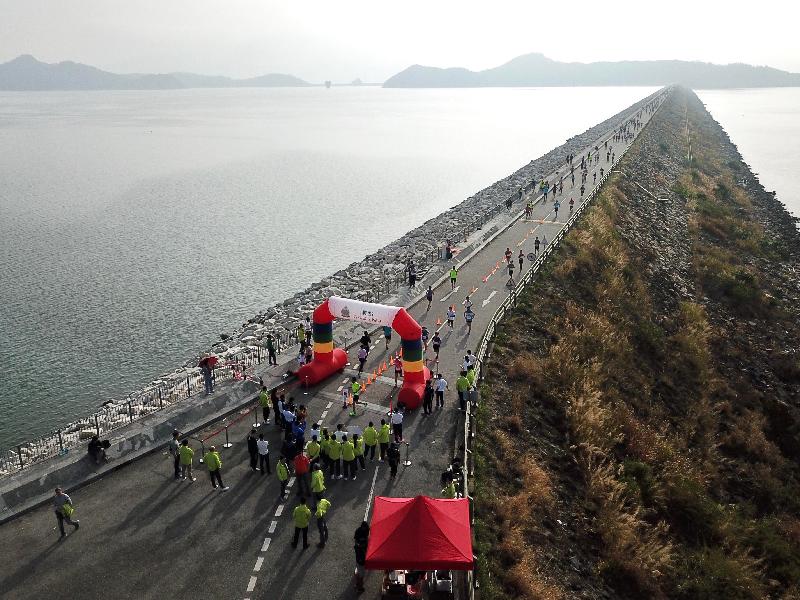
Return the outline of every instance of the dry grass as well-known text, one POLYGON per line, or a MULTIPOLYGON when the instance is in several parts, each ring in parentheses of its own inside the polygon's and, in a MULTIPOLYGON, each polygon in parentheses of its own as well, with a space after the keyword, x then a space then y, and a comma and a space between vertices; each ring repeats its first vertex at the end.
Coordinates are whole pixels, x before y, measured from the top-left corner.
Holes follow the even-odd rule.
MULTIPOLYGON (((750 215, 751 201, 709 145, 698 142, 696 168, 686 172, 672 189, 686 199, 695 301, 684 301, 675 308, 654 308, 645 252, 629 248, 618 232, 618 217, 633 206, 620 181, 608 184, 579 226, 568 235, 548 284, 525 298, 513 326, 496 339, 496 356, 509 356, 509 366, 497 383, 502 392, 502 406, 481 427, 484 467, 479 476, 492 482, 492 492, 482 501, 489 513, 479 517, 498 537, 482 550, 502 588, 501 598, 569 598, 551 566, 534 549, 543 518, 563 514, 565 494, 573 494, 572 485, 584 486, 569 509, 594 535, 583 532, 581 550, 600 558, 596 571, 619 597, 697 599, 793 598, 800 580, 800 522, 795 516, 771 522, 772 514, 793 515, 799 503, 788 491, 797 489, 797 465, 785 456, 785 437, 772 441, 776 424, 761 411, 760 396, 730 377, 730 367, 748 359, 734 345, 721 354, 727 332, 714 329, 707 310, 716 318, 725 309, 738 316, 769 316, 772 308, 762 288, 767 280, 746 257, 769 257, 763 227, 750 215), (527 424, 532 413, 546 430, 568 433, 568 444, 584 482, 569 471, 570 489, 531 448, 527 424), (544 334, 540 320, 530 329, 521 315, 548 319, 544 334)), ((789 382, 800 370, 793 358, 774 368, 789 382)))

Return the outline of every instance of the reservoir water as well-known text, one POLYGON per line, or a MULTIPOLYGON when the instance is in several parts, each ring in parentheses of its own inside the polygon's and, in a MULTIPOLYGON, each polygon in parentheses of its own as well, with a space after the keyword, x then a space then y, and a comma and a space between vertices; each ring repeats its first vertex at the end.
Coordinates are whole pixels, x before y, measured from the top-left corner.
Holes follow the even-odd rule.
MULTIPOLYGON (((97 408, 104 400, 120 397, 173 368, 252 315, 371 252, 582 131, 652 92, 654 88, 587 88, 420 90, 343 87, 330 88, 198 90, 127 92, 0 93, 0 274, 0 341, 4 357, 0 378, 0 448, 45 433, 97 408)), ((774 186, 785 201, 779 179, 772 183, 760 158, 715 110, 709 94, 724 105, 738 92, 709 92, 701 95, 768 186, 774 186)), ((786 128, 771 143, 790 142, 786 128)))
POLYGON ((709 111, 724 128, 737 146, 745 161, 759 177, 760 181, 768 191, 776 191, 778 198, 794 216, 800 216, 800 190, 797 185, 797 169, 793 162, 800 154, 800 88, 766 88, 768 89, 704 90, 696 92, 709 111))

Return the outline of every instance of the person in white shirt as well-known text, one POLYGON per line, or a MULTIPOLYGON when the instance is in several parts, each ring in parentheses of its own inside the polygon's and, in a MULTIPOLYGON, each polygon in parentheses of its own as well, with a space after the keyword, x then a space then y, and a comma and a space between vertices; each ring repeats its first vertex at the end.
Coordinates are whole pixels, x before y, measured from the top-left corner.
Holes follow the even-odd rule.
POLYGON ((338 424, 337 426, 337 430, 338 431, 334 432, 333 437, 338 441, 336 442, 342 443, 344 437, 345 437, 347 433, 344 429, 342 424, 338 424))
POLYGON ((448 390, 448 382, 443 377, 441 373, 438 373, 435 383, 436 408, 443 408, 444 404, 444 393, 447 388, 448 390))
POLYGON ((401 443, 403 440, 402 424, 403 422, 403 414, 400 410, 396 409, 392 414, 391 419, 392 429, 393 427, 394 438, 396 443, 401 443))
POLYGON ((295 415, 288 407, 283 409, 283 415, 284 423, 286 431, 291 432, 292 430, 293 423, 295 419, 295 415))
POLYGON ((475 364, 477 359, 477 356, 471 352, 468 348, 467 353, 465 358, 467 359, 469 364, 468 363, 467 367, 476 365, 475 364))
POLYGON ((269 459, 269 442, 264 439, 264 433, 259 434, 259 438, 256 443, 259 457, 259 465, 262 476, 266 473, 271 474, 269 459))

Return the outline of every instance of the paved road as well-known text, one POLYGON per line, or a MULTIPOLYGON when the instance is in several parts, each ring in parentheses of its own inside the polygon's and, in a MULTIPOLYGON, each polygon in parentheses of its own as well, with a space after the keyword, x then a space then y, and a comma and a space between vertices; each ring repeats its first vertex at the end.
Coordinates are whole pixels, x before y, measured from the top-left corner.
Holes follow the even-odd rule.
MULTIPOLYGON (((232 488, 226 492, 212 490, 205 468, 198 466, 196 483, 174 483, 171 474, 171 460, 163 453, 151 455, 73 493, 83 527, 60 542, 50 507, 39 509, 0 527, 0 589, 4 598, 41 598, 55 594, 68 598, 250 598, 277 599, 323 597, 334 599, 354 597, 351 584, 353 565, 352 534, 368 510, 368 498, 374 495, 411 496, 419 494, 440 495, 439 476, 453 456, 455 435, 460 413, 456 408, 455 379, 465 351, 474 348, 492 313, 508 292, 503 253, 508 246, 515 254, 533 252, 534 237, 553 239, 568 217, 570 196, 579 204, 580 176, 576 167, 576 188, 566 178, 558 220, 554 220, 552 200, 537 203, 531 221, 518 220, 459 270, 458 289, 451 294, 449 281, 437 288, 431 310, 424 301, 411 308, 411 314, 432 331, 451 303, 460 308, 466 294, 471 293, 476 319, 469 335, 460 309, 455 329, 442 328, 443 345, 439 364, 429 363, 433 370, 441 370, 450 383, 445 408, 428 417, 415 410, 404 423, 412 466, 400 469, 396 482, 389 481, 387 465, 369 462, 356 481, 326 481, 332 506, 328 521, 331 541, 320 551, 313 520, 309 531, 312 548, 293 551, 289 544, 293 530, 290 515, 296 503, 293 486, 289 502, 279 502, 276 478, 249 471, 244 438, 254 418, 245 414, 228 432, 234 446, 222 450, 224 481, 232 488)), ((346 373, 312 390, 293 389, 289 392, 308 407, 310 422, 318 419, 335 428, 336 423, 366 425, 368 420, 379 421, 397 391, 386 377, 371 386, 361 398, 372 405, 363 417, 351 418, 341 408, 338 389, 345 381, 346 373)), ((367 373, 379 367, 389 357, 381 338, 370 353, 367 373)), ((273 464, 280 444, 278 432, 272 424, 262 427, 271 443, 273 464)), ((586 194, 592 187, 592 172, 611 168, 604 156, 590 167, 586 194)), ((366 598, 377 597, 378 574, 368 577, 366 598)), ((400 341, 395 337, 389 350, 396 353, 400 341)), ((614 150, 618 156, 624 145, 615 141, 614 150)), ((198 439, 214 432, 217 426, 199 434, 198 439)), ((210 442, 222 445, 220 434, 210 442)))

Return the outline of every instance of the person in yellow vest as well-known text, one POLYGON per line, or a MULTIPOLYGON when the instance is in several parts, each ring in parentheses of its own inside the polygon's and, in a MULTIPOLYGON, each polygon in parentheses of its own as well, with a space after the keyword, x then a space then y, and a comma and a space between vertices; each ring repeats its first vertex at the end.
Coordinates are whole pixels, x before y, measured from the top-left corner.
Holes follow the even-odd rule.
POLYGON ((267 390, 267 386, 262 386, 259 396, 259 403, 262 409, 263 420, 263 424, 268 424, 269 422, 271 399, 267 390))
POLYGON ((454 480, 450 480, 447 486, 442 489, 442 497, 446 499, 455 499, 457 496, 454 480))
POLYGON ((323 468, 329 472, 333 471, 332 470, 332 463, 330 458, 329 449, 330 437, 327 428, 322 429, 322 440, 320 443, 320 452, 323 468))
POLYGON ((185 480, 188 476, 191 482, 197 481, 195 477, 193 477, 192 470, 194 451, 189 445, 189 441, 185 438, 181 444, 179 451, 181 470, 181 479, 185 480))
POLYGON ((364 429, 363 434, 363 441, 366 447, 365 449, 366 453, 370 455, 370 461, 374 461, 376 447, 378 443, 378 434, 372 422, 370 421, 367 428, 364 429))
POLYGON ((317 463, 312 467, 311 478, 311 492, 316 506, 323 497, 326 488, 324 484, 324 475, 321 468, 317 463))
POLYGON ((287 461, 285 456, 281 456, 276 466, 276 473, 281 486, 279 501, 282 501, 286 496, 286 492, 289 476, 289 471, 287 461))
POLYGON ((345 434, 342 438, 342 442, 341 446, 342 450, 342 457, 344 465, 344 470, 345 479, 350 480, 356 480, 355 446, 352 441, 349 440, 345 434))
POLYGON ((331 478, 339 479, 343 479, 341 461, 342 453, 342 447, 335 437, 330 437, 328 444, 328 452, 332 467, 331 472, 333 473, 331 478))
POLYGON ((386 458, 386 454, 388 449, 391 430, 390 426, 386 423, 385 419, 381 419, 381 425, 378 431, 378 442, 380 445, 380 456, 379 460, 383 462, 386 458))
POLYGON ((351 412, 354 412, 358 403, 362 387, 361 383, 357 379, 354 375, 351 379, 351 393, 353 401, 352 410, 351 412))
POLYGON ((317 440, 317 436, 315 434, 307 444, 305 450, 311 462, 312 467, 319 463, 321 447, 317 440))
POLYGON ((219 483, 219 489, 222 491, 227 491, 230 487, 224 485, 221 476, 221 469, 222 463, 220 455, 216 450, 215 446, 211 446, 209 450, 203 457, 204 461, 208 468, 213 488, 217 489, 217 483, 219 483))
MULTIPOLYGON (((357 466, 360 465, 362 471, 366 470, 365 464, 364 453, 364 441, 357 434, 353 434, 353 442, 355 453, 355 458, 358 465, 354 465, 354 473, 357 469, 357 466)), ((355 480, 355 474, 354 477, 355 480)))
POLYGON ((306 497, 300 497, 300 504, 293 510, 293 517, 295 529, 293 540, 291 544, 293 548, 296 548, 299 540, 299 536, 302 531, 303 538, 303 549, 309 548, 308 539, 308 528, 311 515, 311 511, 306 504, 306 497))
POLYGON ((317 526, 320 536, 320 541, 318 545, 319 548, 324 548, 328 538, 328 530, 325 516, 331 505, 331 504, 328 500, 323 498, 318 502, 315 513, 317 521, 317 526))

